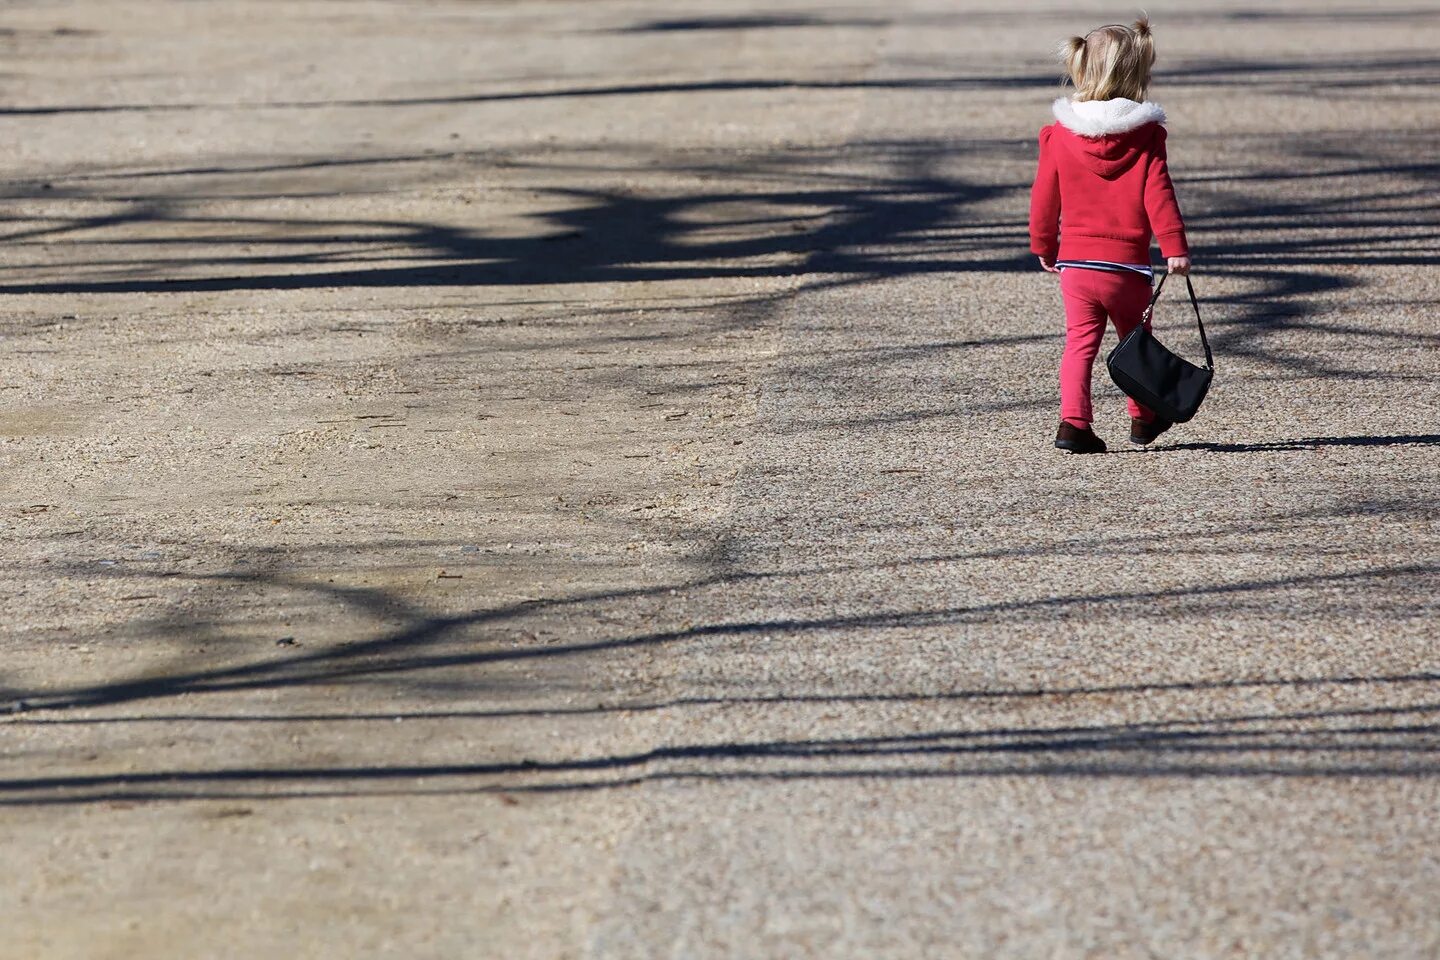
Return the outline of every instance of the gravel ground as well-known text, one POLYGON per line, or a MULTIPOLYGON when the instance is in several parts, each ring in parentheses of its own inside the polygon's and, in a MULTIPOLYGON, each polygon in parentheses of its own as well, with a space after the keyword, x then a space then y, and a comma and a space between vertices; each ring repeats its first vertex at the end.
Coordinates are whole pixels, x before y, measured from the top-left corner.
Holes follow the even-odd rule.
MULTIPOLYGON (((10 4, 2 32, 6 270, 0 278, 0 796, 2 957, 1104 957, 1428 958, 1440 954, 1439 685, 1440 447, 1437 359, 1440 13, 1429 4, 1153 4, 1172 158, 1220 373, 1201 416, 1145 451, 1126 448, 1123 398, 1097 376, 1097 427, 1113 454, 1073 458, 1052 450, 1061 323, 1056 285, 1026 255, 1025 214, 1036 134, 1056 93, 1053 43, 1118 15, 1112 8, 913 0, 887 4, 753 3, 59 0, 10 4)), ((1166 299, 1157 327, 1182 352, 1199 351, 1178 297, 1166 299)))

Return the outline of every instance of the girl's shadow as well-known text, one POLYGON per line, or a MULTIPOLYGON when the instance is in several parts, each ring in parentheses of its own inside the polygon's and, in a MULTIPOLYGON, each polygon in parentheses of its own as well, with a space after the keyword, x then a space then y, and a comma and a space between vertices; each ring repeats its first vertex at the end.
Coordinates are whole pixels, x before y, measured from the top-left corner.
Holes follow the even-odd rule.
POLYGON ((1440 434, 1417 434, 1409 435, 1331 437, 1317 437, 1258 443, 1212 443, 1202 442, 1174 444, 1156 448, 1169 451, 1202 451, 1236 453, 1259 452, 1279 452, 1309 450, 1325 447, 1376 447, 1406 445, 1416 445, 1429 446, 1440 445, 1440 434))

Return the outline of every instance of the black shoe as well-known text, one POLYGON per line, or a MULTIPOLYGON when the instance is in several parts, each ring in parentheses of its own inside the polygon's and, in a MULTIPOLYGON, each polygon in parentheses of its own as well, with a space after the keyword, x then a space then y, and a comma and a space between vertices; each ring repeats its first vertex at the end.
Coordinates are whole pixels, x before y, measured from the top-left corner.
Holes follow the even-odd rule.
POLYGON ((1131 421, 1130 442, 1140 445, 1147 445, 1173 426, 1173 422, 1158 417, 1148 423, 1132 417, 1131 421))
POLYGON ((1107 452, 1106 444, 1088 427, 1078 427, 1061 420, 1054 443, 1054 447, 1074 453, 1086 454, 1107 452))

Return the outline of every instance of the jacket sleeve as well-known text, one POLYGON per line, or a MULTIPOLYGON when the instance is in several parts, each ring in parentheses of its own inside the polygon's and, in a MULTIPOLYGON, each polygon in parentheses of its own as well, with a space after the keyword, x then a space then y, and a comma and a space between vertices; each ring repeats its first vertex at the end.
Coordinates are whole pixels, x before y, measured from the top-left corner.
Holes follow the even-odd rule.
POLYGON ((1058 256, 1059 236, 1059 222, 1061 207, 1058 173, 1050 146, 1050 127, 1040 130, 1038 167, 1032 188, 1029 221, 1031 252, 1052 262, 1058 256))
POLYGON ((1144 201, 1151 228, 1158 241, 1163 257, 1186 257, 1189 253, 1184 223, 1168 170, 1165 128, 1157 127, 1158 132, 1150 161, 1144 191, 1144 201))

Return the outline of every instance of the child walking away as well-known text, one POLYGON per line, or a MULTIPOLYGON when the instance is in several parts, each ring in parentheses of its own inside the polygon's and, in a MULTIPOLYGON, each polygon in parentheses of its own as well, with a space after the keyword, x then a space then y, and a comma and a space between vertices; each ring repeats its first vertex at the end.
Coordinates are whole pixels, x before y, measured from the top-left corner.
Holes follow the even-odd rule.
MULTIPOLYGON (((1092 430, 1091 377, 1108 318, 1122 338, 1141 322, 1154 278, 1149 255, 1153 235, 1173 274, 1187 275, 1190 265, 1184 226, 1167 168, 1165 114, 1157 104, 1144 100, 1156 54, 1148 20, 1142 18, 1131 26, 1108 25, 1067 41, 1060 50, 1076 94, 1056 100, 1052 108, 1057 122, 1040 130, 1038 168, 1032 191, 1029 228, 1032 248, 1044 270, 1059 274, 1066 321, 1066 342, 1060 369, 1061 419, 1054 446, 1075 453, 1102 453, 1107 446, 1092 430)), ((1130 399, 1131 442, 1146 445, 1173 425, 1130 399)))

